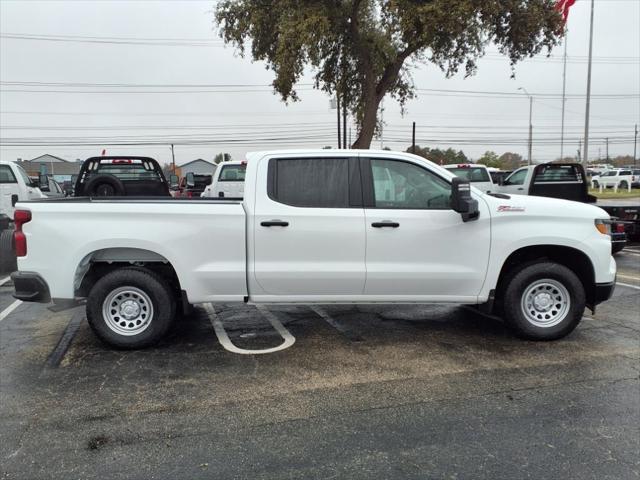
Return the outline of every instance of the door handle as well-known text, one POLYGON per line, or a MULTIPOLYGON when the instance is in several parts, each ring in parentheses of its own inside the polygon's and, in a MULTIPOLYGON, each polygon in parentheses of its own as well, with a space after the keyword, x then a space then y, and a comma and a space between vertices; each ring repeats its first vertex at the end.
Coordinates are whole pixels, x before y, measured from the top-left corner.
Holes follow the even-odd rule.
POLYGON ((370 225, 375 228, 382 228, 386 227, 397 228, 401 225, 399 223, 390 221, 384 221, 380 222, 374 222, 370 225))
POLYGON ((517 190, 521 191, 525 189, 522 187, 518 188, 517 190))
POLYGON ((269 221, 265 221, 261 222, 261 226, 266 227, 278 226, 281 227, 287 227, 290 223, 286 221, 276 220, 271 220, 269 221))

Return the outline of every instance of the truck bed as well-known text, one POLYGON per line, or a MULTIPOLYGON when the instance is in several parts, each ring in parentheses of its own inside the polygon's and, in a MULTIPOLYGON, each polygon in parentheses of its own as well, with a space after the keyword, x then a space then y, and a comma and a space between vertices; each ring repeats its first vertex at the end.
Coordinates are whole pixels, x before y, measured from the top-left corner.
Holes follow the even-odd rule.
POLYGON ((18 259, 19 269, 39 272, 49 286, 52 298, 74 298, 86 269, 95 261, 112 262, 127 262, 129 258, 171 264, 181 280, 180 289, 188 292, 190 302, 227 301, 241 301, 247 293, 246 279, 245 212, 242 202, 207 198, 137 197, 81 198, 49 199, 18 203, 16 208, 30 210, 33 218, 23 226, 27 241, 27 256, 18 259))

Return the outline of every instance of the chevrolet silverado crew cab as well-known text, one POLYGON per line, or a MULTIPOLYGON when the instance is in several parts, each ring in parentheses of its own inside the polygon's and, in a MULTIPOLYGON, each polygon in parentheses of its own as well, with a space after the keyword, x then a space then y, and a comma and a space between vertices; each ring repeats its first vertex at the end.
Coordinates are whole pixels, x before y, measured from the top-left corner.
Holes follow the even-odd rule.
POLYGON ((401 152, 357 150, 308 150, 250 153, 247 160, 243 201, 220 198, 101 198, 18 202, 15 219, 19 271, 12 275, 16 299, 69 305, 85 299, 87 320, 98 337, 115 348, 140 348, 154 343, 166 333, 178 308, 213 302, 286 303, 452 303, 477 305, 502 317, 515 333, 528 339, 549 340, 566 336, 580 322, 585 306, 591 308, 612 296, 617 268, 611 253, 608 214, 596 206, 548 198, 485 194, 447 170, 417 156, 401 152))

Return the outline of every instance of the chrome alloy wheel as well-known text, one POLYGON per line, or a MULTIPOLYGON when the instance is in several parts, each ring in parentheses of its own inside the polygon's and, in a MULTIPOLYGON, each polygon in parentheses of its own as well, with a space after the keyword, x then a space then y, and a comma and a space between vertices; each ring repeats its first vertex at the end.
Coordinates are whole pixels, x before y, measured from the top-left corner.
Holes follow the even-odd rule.
POLYGON ((546 328, 555 326, 564 320, 568 313, 571 305, 569 291, 559 282, 552 279, 540 279, 529 285, 522 296, 521 305, 521 310, 528 322, 538 327, 546 328))
POLYGON ((117 334, 128 336, 136 335, 144 331, 150 324, 153 319, 153 306, 150 297, 143 291, 135 287, 125 286, 116 289, 109 293, 103 302, 102 311, 103 317, 108 327, 117 334))

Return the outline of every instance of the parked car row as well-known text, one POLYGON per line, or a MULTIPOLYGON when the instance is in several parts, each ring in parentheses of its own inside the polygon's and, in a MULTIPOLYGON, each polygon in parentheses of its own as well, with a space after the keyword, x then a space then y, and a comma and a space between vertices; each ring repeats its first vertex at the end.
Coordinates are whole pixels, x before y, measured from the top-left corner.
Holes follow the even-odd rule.
POLYGON ((596 175, 591 178, 591 184, 593 188, 600 188, 601 185, 604 188, 618 187, 622 189, 635 188, 640 187, 640 169, 610 169, 599 175, 596 175))

